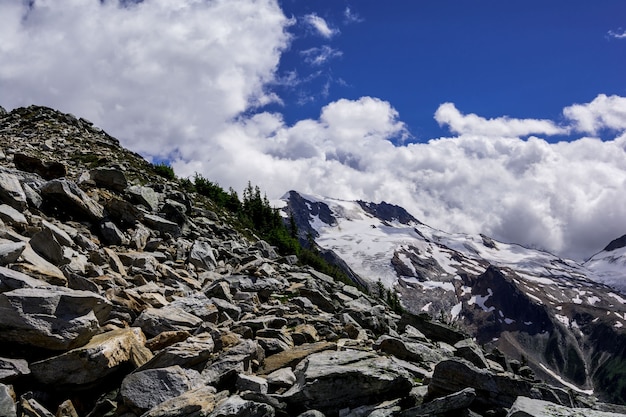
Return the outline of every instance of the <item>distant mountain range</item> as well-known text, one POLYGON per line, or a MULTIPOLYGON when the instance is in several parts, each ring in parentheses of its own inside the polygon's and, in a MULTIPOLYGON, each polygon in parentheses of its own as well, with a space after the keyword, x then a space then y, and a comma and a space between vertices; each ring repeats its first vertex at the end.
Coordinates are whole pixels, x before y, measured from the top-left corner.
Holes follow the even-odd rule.
POLYGON ((529 365, 540 377, 576 390, 607 392, 613 400, 626 396, 624 375, 620 374, 626 355, 626 246, 626 237, 617 239, 583 264, 516 244, 499 242, 487 236, 444 232, 430 227, 415 218, 401 207, 390 204, 339 200, 290 191, 283 198, 285 216, 293 216, 301 240, 313 239, 322 250, 341 260, 357 278, 375 291, 379 280, 385 287, 396 290, 405 308, 414 313, 426 313, 469 332, 482 344, 495 346, 509 356, 518 358, 529 365))

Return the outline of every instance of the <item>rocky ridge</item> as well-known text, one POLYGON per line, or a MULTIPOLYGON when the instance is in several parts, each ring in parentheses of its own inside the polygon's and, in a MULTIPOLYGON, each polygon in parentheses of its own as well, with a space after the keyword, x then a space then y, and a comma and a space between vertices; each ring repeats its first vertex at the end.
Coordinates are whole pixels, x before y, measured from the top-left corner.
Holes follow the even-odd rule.
POLYGON ((599 402, 595 397, 544 384, 524 364, 508 361, 497 350, 486 352, 466 334, 418 314, 396 314, 377 299, 307 267, 299 266, 293 256, 280 257, 269 244, 239 233, 229 217, 200 196, 156 175, 151 165, 86 120, 46 108, 33 106, 0 113, 0 416, 111 416, 122 417, 193 416, 419 416, 426 415, 505 416, 573 415, 602 416, 626 415, 623 407, 599 402))

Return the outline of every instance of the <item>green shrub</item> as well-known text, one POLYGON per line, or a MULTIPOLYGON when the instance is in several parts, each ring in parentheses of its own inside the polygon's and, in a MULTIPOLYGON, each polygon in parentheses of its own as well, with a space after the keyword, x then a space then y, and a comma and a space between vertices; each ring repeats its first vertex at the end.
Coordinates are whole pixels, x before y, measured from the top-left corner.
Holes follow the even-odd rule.
POLYGON ((169 180, 173 180, 177 177, 176 176, 172 167, 169 165, 165 163, 162 162, 157 164, 152 164, 155 173, 164 178, 169 180))

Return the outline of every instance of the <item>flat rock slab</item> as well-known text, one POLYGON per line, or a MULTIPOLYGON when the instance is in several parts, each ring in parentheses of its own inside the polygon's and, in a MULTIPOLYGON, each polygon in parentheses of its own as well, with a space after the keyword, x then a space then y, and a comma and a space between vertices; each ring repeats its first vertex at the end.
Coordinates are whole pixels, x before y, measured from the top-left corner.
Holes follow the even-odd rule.
POLYGON ((624 414, 600 411, 590 409, 578 408, 571 408, 555 404, 550 402, 523 397, 518 397, 508 413, 506 417, 577 417, 581 416, 588 417, 624 417, 624 414))
POLYGON ((120 390, 120 394, 123 399, 124 403, 134 410, 139 411, 143 413, 157 406, 165 401, 175 398, 186 392, 204 385, 199 373, 189 369, 184 369, 178 366, 146 370, 133 373, 127 376, 123 381, 120 390))
POLYGON ((262 375, 266 375, 271 373, 276 370, 287 367, 293 368, 303 359, 312 354, 328 350, 336 350, 336 344, 331 342, 317 342, 303 345, 266 357, 264 363, 263 369, 258 373, 262 375))
POLYGON ((73 217, 95 221, 101 220, 104 216, 104 211, 103 207, 92 199, 73 182, 63 179, 55 179, 44 184, 41 188, 40 192, 45 201, 61 212, 73 217))
POLYGON ((63 287, 51 287, 49 288, 21 288, 0 294, 0 341, 8 341, 35 347, 53 350, 68 350, 86 344, 99 329, 99 319, 104 320, 110 311, 111 305, 107 300, 100 296, 91 292, 74 290, 63 287))
POLYGON ((86 345, 55 357, 32 363, 31 368, 34 378, 40 382, 48 384, 69 385, 77 386, 90 384, 95 382, 116 370, 119 366, 130 363, 135 368, 144 364, 152 358, 152 354, 145 346, 145 337, 139 328, 125 328, 104 333, 94 336, 86 345))
POLYGON ((411 377, 408 372, 398 366, 392 359, 369 352, 351 350, 331 352, 327 351, 310 355, 299 364, 294 371, 297 379, 293 387, 286 392, 282 398, 290 407, 291 411, 302 411, 306 409, 316 409, 326 413, 336 413, 337 410, 371 404, 394 398, 400 398, 408 394, 412 388, 411 377))

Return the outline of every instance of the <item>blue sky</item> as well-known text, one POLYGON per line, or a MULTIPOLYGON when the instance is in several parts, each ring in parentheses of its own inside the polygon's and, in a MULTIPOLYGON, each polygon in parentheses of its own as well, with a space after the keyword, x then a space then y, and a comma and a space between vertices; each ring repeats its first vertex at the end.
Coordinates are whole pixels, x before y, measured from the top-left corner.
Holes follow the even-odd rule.
POLYGON ((283 74, 294 70, 302 78, 315 77, 301 85, 278 90, 287 104, 281 110, 289 123, 318 115, 320 105, 342 98, 355 99, 365 95, 378 97, 393 104, 416 141, 422 141, 448 133, 433 119, 434 112, 443 102, 454 102, 459 110, 478 114, 484 117, 546 118, 559 120, 563 108, 574 103, 588 103, 600 93, 626 95, 626 42, 615 37, 626 32, 626 2, 615 0, 595 2, 575 0, 537 1, 395 1, 385 2, 366 0, 352 2, 332 0, 282 0, 281 5, 288 16, 300 17, 313 14, 323 19, 336 32, 326 38, 302 21, 290 28, 295 37, 290 48, 282 57, 279 70, 283 74), (321 47, 331 47, 335 54, 321 64, 306 64, 301 51, 321 47), (302 95, 310 100, 303 104, 302 95))
POLYGON ((169 161, 181 178, 198 174, 241 192, 250 180, 275 200, 290 190, 350 200, 385 201, 403 206, 422 222, 449 232, 479 233, 581 260, 587 258, 626 232, 626 3, 622 0, 481 1, 263 0, 38 0, 30 1, 0 0, 0 105, 9 110, 32 104, 44 105, 87 118, 151 161, 169 161))

